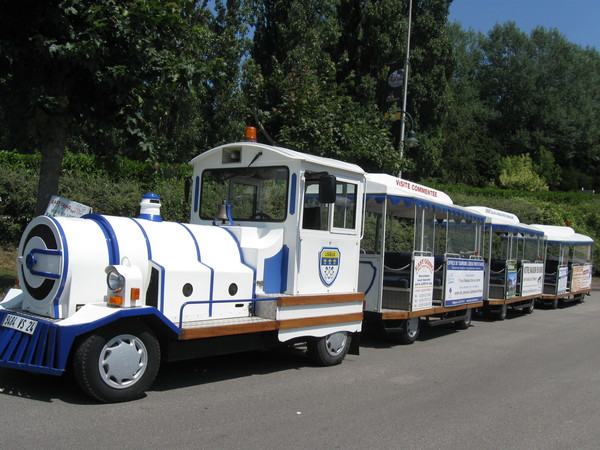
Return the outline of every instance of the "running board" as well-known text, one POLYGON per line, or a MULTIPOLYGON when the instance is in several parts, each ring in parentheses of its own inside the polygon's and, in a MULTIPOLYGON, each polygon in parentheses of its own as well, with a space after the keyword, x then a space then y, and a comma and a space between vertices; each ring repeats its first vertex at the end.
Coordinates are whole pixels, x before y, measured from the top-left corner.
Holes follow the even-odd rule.
POLYGON ((283 320, 272 320, 255 317, 251 317, 231 319, 218 319, 184 323, 180 333, 179 340, 186 340, 252 333, 275 331, 281 329, 289 329, 357 322, 363 321, 363 313, 352 313, 350 314, 334 315, 304 318, 283 320))

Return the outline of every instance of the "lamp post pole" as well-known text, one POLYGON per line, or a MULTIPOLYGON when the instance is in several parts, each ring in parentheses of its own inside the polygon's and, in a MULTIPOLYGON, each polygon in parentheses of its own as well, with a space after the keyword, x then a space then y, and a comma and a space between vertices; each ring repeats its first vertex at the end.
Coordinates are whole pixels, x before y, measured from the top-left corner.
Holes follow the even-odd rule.
MULTIPOLYGON (((405 59, 404 70, 403 96, 401 124, 400 134, 399 153, 400 160, 403 160, 404 150, 405 127, 406 121, 407 91, 409 70, 410 44, 412 14, 412 0, 409 0, 408 28, 407 35, 406 55, 405 59)), ((399 179, 402 175, 402 172, 400 169, 398 176, 399 179)))

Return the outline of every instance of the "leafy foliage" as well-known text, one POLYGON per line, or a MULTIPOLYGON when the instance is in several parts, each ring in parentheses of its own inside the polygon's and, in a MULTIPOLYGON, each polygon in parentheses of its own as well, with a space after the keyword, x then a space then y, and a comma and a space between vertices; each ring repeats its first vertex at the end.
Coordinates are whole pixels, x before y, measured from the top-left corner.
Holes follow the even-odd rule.
POLYGON ((544 191, 549 189, 544 180, 534 170, 532 161, 528 153, 524 155, 508 156, 502 159, 501 168, 499 179, 500 187, 508 189, 512 189, 530 191, 544 191))
POLYGON ((528 35, 519 30, 514 23, 509 22, 503 25, 497 24, 487 35, 463 31, 456 24, 451 26, 456 69, 450 87, 453 97, 453 108, 444 127, 444 135, 449 137, 444 151, 451 168, 457 167, 456 161, 473 168, 467 178, 464 171, 448 171, 445 180, 484 186, 491 180, 498 181, 501 171, 500 158, 529 154, 534 162, 534 170, 551 188, 569 190, 598 188, 599 139, 600 126, 591 119, 599 113, 600 82, 599 73, 600 55, 595 49, 584 49, 568 42, 557 30, 535 29, 528 35))
POLYGON ((50 0, 41 5, 31 0, 6 0, 0 22, 0 148, 39 155, 38 211, 59 188, 58 177, 92 165, 102 168, 110 179, 181 176, 177 171, 169 174, 172 164, 184 162, 205 149, 239 139, 244 126, 254 121, 261 131, 261 139, 311 153, 354 162, 371 172, 403 173, 409 179, 480 186, 499 185, 523 186, 502 173, 512 159, 530 155, 528 190, 538 188, 535 175, 553 190, 600 189, 600 123, 600 56, 596 49, 575 46, 556 30, 539 28, 525 34, 513 23, 497 24, 487 34, 463 30, 458 24, 447 24, 449 0, 413 1, 407 110, 414 118, 420 144, 416 149, 407 149, 399 162, 399 126, 385 119, 387 69, 405 61, 408 26, 408 0, 257 0, 175 1, 152 0, 114 1, 50 0), (136 163, 151 163, 142 169, 136 163))

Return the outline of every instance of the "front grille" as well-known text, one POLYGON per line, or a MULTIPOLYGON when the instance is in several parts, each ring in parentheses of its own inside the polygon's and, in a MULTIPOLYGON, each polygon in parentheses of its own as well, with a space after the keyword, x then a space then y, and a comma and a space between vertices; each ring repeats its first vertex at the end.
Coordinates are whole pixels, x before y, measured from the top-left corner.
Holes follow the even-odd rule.
MULTIPOLYGON (((10 368, 57 375, 63 374, 64 366, 60 361, 66 360, 60 357, 58 326, 48 319, 40 320, 39 316, 27 312, 15 311, 13 312, 39 321, 33 335, 28 334, 8 328, 0 327, 0 366, 10 368)), ((5 315, 10 311, 0 311, 0 324, 4 319, 5 315)))

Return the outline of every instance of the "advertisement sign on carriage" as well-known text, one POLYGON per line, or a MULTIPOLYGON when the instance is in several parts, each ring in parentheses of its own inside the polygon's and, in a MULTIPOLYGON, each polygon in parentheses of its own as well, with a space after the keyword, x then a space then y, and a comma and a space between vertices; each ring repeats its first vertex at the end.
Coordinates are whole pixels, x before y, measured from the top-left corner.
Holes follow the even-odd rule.
POLYGON ((517 263, 514 261, 506 261, 506 280, 505 295, 505 299, 510 299, 516 297, 517 285, 518 271, 517 267, 517 263))
POLYGON ((542 294, 544 277, 544 268, 543 264, 535 263, 523 263, 522 266, 521 292, 521 296, 528 296, 542 294))
POLYGON ((591 289, 591 265, 587 264, 579 266, 573 266, 572 271, 571 292, 578 292, 584 290, 591 289))
POLYGON ((483 300, 484 272, 484 260, 476 260, 452 258, 448 258, 446 262, 445 289, 444 306, 447 307, 479 302, 483 300))
POLYGON ((568 267, 559 267, 558 272, 558 276, 557 291, 556 295, 564 295, 567 291, 567 289, 568 267))
POLYGON ((432 308, 434 277, 434 257, 416 256, 414 257, 413 274, 413 280, 414 280, 412 296, 412 311, 417 311, 432 308))

